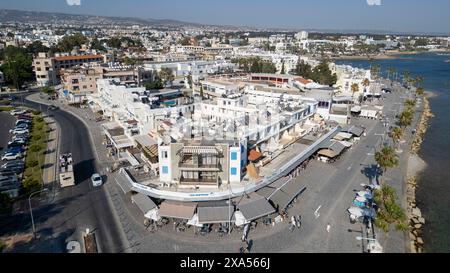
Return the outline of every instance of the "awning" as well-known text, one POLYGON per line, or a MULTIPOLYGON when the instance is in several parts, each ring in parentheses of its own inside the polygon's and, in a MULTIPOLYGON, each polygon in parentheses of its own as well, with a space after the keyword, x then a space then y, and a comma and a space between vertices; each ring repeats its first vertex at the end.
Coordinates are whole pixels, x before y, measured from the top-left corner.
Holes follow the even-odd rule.
POLYGON ((237 209, 240 211, 247 221, 251 221, 257 219, 275 212, 275 209, 271 205, 264 197, 259 195, 255 193, 252 193, 235 199, 237 202, 237 209))
POLYGON ((302 192, 305 188, 306 187, 297 181, 292 179, 288 182, 281 188, 276 191, 271 195, 269 199, 279 211, 283 210, 302 192))
POLYGON ((198 146, 186 146, 180 151, 185 154, 212 154, 216 155, 219 153, 216 147, 198 146))
POLYGON ((338 154, 337 155, 334 151, 327 149, 322 149, 318 151, 318 155, 327 156, 325 157, 333 158, 337 156, 338 154))
POLYGON ((178 201, 166 200, 166 201, 162 202, 160 206, 159 213, 161 217, 175 218, 182 219, 186 219, 188 220, 192 218, 197 207, 197 203, 193 202, 182 202, 178 201))
POLYGON ((157 208, 156 204, 147 196, 143 194, 139 193, 137 193, 131 197, 133 203, 135 203, 141 211, 142 212, 145 214, 151 210, 155 208, 157 208))
POLYGON ((334 139, 339 140, 345 140, 350 139, 353 135, 349 133, 343 132, 338 132, 340 133, 336 134, 337 135, 333 137, 334 139))
POLYGON ((154 139, 147 135, 139 135, 134 137, 134 140, 138 143, 143 147, 149 147, 157 143, 154 139))
POLYGON ((347 126, 342 129, 342 132, 347 132, 352 134, 358 137, 362 135, 365 129, 357 126, 351 125, 352 126, 347 126))
POLYGON ((255 161, 262 157, 263 155, 259 152, 254 149, 251 149, 248 158, 249 161, 255 161))
POLYGON ((132 186, 130 182, 125 178, 123 174, 120 174, 115 177, 116 182, 125 194, 126 194, 132 191, 132 186))
POLYGON ((242 212, 238 211, 235 211, 234 215, 235 221, 235 225, 238 226, 242 226, 246 224, 250 223, 250 221, 247 221, 243 215, 242 212))
POLYGON ((359 106, 355 106, 351 108, 351 112, 355 112, 356 113, 361 112, 361 107, 359 106))
POLYGON ((198 202, 197 212, 199 221, 201 224, 223 223, 231 221, 235 222, 232 218, 234 211, 234 204, 229 205, 227 201, 212 201, 210 202, 198 202))

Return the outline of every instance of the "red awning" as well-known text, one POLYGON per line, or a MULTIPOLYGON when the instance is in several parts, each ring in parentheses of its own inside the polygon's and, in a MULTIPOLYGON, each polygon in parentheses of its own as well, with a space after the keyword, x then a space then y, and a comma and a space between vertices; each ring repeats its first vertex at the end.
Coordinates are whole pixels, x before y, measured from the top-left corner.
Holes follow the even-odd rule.
POLYGON ((249 161, 255 161, 263 156, 262 155, 260 152, 259 152, 253 149, 251 150, 250 151, 248 158, 249 161))

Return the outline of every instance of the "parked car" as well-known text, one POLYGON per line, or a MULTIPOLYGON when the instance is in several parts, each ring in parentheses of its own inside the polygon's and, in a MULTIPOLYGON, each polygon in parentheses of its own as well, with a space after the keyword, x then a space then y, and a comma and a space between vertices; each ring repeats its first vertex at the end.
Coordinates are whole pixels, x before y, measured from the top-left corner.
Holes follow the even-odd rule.
POLYGON ((32 124, 32 121, 28 119, 19 119, 17 120, 15 125, 17 126, 21 124, 25 124, 30 125, 32 124))
POLYGON ((28 140, 24 138, 16 138, 8 142, 8 145, 17 144, 23 145, 27 144, 27 142, 28 140))
POLYGON ((21 160, 12 160, 14 161, 9 161, 5 163, 0 166, 0 169, 2 169, 10 167, 20 166, 24 166, 25 163, 21 160))
POLYGON ((23 128, 23 129, 21 128, 19 129, 14 129, 10 130, 10 133, 15 134, 22 134, 27 133, 28 135, 29 131, 30 130, 23 128))
POLYGON ((16 160, 22 157, 22 154, 20 153, 14 153, 8 152, 4 154, 1 159, 7 161, 12 160, 16 160))
POLYGON ((24 167, 9 167, 11 168, 1 169, 0 170, 0 175, 8 176, 12 176, 13 175, 22 173, 24 169, 24 167))
POLYGON ((19 119, 28 120, 32 121, 33 117, 29 115, 25 114, 21 114, 23 115, 18 115, 17 118, 19 119))
POLYGON ((15 116, 18 115, 22 115, 26 113, 26 110, 20 109, 13 109, 15 110, 11 110, 10 113, 10 114, 15 116))
POLYGON ((7 148, 10 149, 8 148, 22 147, 26 145, 26 143, 12 141, 11 143, 8 143, 7 148))
POLYGON ((21 147, 12 147, 8 148, 6 152, 9 153, 23 153, 25 150, 25 148, 21 147))
POLYGON ((102 185, 102 181, 103 182, 101 177, 98 173, 94 173, 91 177, 91 180, 94 187, 97 187, 102 185))
POLYGON ((29 134, 28 133, 25 133, 21 134, 17 134, 12 137, 12 140, 19 139, 26 139, 28 142, 29 138, 29 134))

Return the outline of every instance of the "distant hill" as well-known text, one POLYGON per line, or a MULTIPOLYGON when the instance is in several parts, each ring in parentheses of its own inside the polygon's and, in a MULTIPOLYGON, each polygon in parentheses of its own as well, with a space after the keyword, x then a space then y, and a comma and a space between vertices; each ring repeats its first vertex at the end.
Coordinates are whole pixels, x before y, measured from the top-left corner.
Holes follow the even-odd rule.
POLYGON ((125 17, 113 17, 89 15, 68 14, 62 13, 45 12, 16 10, 0 9, 0 23, 9 23, 13 22, 28 23, 54 23, 63 21, 77 23, 81 23, 89 25, 115 24, 126 25, 143 25, 166 26, 180 27, 181 26, 202 26, 200 24, 164 19, 149 19, 125 17))

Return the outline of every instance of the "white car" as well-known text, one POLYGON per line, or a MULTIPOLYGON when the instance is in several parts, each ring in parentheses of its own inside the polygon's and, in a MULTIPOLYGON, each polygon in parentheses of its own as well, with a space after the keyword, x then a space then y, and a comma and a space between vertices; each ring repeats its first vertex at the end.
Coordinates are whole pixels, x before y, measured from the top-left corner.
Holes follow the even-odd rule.
POLYGON ((20 153, 7 153, 3 155, 1 159, 6 161, 11 160, 16 160, 22 157, 22 154, 20 153))
POLYGON ((95 187, 101 186, 103 181, 102 180, 101 176, 98 173, 94 173, 91 177, 92 185, 95 187))
POLYGON ((16 115, 21 115, 26 113, 26 110, 18 109, 13 109, 15 110, 11 110, 10 113, 10 114, 15 116, 16 115))
POLYGON ((15 134, 22 134, 29 133, 29 130, 24 128, 16 128, 18 129, 14 129, 10 130, 10 133, 15 134))

